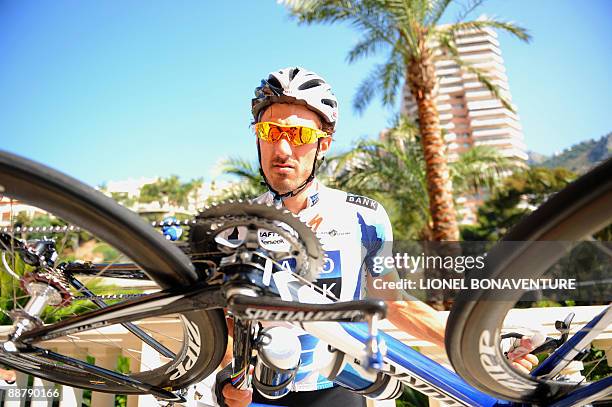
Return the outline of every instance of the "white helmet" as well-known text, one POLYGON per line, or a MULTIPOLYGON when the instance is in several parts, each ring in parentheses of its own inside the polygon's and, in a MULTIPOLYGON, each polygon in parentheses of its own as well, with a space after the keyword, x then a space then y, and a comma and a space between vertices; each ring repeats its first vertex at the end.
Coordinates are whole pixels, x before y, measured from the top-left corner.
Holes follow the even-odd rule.
POLYGON ((303 104, 309 109, 320 115, 325 122, 335 128, 338 116, 337 100, 331 89, 330 85, 321 77, 317 74, 300 67, 287 67, 269 74, 268 78, 262 80, 260 85, 255 90, 255 96, 252 100, 252 112, 255 122, 259 121, 261 113, 270 105, 274 103, 286 103, 303 104))

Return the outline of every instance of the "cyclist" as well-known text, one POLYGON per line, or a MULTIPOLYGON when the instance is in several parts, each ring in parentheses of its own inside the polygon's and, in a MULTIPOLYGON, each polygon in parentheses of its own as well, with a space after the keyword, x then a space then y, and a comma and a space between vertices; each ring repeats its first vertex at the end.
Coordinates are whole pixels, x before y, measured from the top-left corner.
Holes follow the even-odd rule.
MULTIPOLYGON (((315 73, 299 67, 288 67, 269 74, 255 90, 255 96, 252 100, 252 110, 260 172, 269 191, 257 198, 258 202, 281 205, 298 216, 316 232, 326 252, 327 263, 316 283, 342 300, 360 299, 370 289, 370 295, 389 300, 387 318, 398 328, 416 337, 444 348, 444 327, 434 310, 425 304, 407 297, 401 299, 399 291, 373 293, 373 278, 395 281, 399 278, 394 268, 387 268, 377 273, 372 269, 373 256, 391 256, 392 231, 389 219, 382 205, 371 199, 326 187, 316 177, 317 168, 330 148, 338 117, 337 100, 328 83, 315 73)), ((229 407, 243 407, 252 401, 263 404, 317 407, 339 401, 344 407, 365 405, 365 398, 336 385, 320 375, 310 361, 313 357, 304 357, 294 384, 294 391, 277 400, 269 400, 254 390, 238 390, 228 383, 217 383, 218 394, 229 407)), ((301 335, 303 354, 322 344, 308 335, 301 335)), ((515 363, 527 372, 538 359, 529 355, 515 363)))
MULTIPOLYGON (((369 263, 373 256, 389 255, 390 245, 392 235, 389 220, 382 206, 373 200, 328 188, 315 178, 317 164, 329 150, 337 119, 337 102, 328 84, 319 76, 302 68, 294 67, 271 73, 256 90, 256 96, 253 100, 252 109, 255 124, 260 167, 269 191, 257 199, 263 202, 274 202, 299 215, 319 236, 327 253, 328 263, 318 281, 319 285, 333 293, 342 301, 362 297, 374 278, 397 280, 397 272, 392 267, 376 273, 369 263), (358 256, 363 249, 366 255, 358 256)), ((280 404, 317 406, 330 401, 342 401, 346 406, 363 405, 365 401, 361 397, 345 390, 320 377, 312 364, 303 363, 295 387, 297 391, 279 400, 280 404)), ((403 301, 399 298, 387 297, 392 300, 389 304, 389 320, 399 328, 417 337, 443 347, 443 327, 432 309, 417 301, 403 301)), ((246 405, 252 400, 271 404, 256 392, 253 396, 249 391, 238 391, 228 384, 221 387, 226 404, 233 407, 246 405)), ((0 369, 0 380, 10 383, 16 380, 15 371, 0 369)), ((532 358, 525 358, 518 363, 529 369, 532 358)), ((309 341, 312 348, 321 345, 314 341, 309 341)))

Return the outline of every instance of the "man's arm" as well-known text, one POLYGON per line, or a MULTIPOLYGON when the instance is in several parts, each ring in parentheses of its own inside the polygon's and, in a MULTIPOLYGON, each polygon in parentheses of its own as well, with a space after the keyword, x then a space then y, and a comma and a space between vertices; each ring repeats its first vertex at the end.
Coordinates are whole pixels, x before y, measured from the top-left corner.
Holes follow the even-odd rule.
POLYGON ((368 273, 368 296, 374 298, 385 300, 388 306, 387 319, 399 329, 421 340, 427 341, 443 349, 444 349, 444 334, 445 328, 434 309, 418 299, 411 297, 402 290, 376 289, 373 283, 374 279, 379 279, 383 281, 398 281, 399 277, 397 271, 393 270, 381 277, 373 277, 368 273))
MULTIPOLYGON (((387 319, 395 326, 399 329, 421 340, 427 341, 445 350, 444 338, 445 327, 440 320, 436 311, 428 305, 417 299, 410 296, 402 290, 376 289, 373 282, 375 278, 384 281, 399 281, 399 276, 396 270, 393 270, 381 277, 372 277, 369 273, 367 278, 368 294, 369 297, 381 299, 387 301, 387 319)), ((511 362, 514 368, 528 375, 533 366, 538 365, 538 359, 535 355, 527 354, 511 362)))

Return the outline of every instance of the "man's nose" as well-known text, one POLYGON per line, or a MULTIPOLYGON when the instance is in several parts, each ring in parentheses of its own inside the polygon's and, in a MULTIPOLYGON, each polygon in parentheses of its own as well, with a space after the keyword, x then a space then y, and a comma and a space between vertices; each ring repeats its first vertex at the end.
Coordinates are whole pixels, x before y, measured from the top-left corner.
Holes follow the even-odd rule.
POLYGON ((275 151, 278 155, 289 156, 293 155, 292 154, 292 146, 288 136, 286 136, 282 135, 279 140, 275 143, 274 142, 275 151))

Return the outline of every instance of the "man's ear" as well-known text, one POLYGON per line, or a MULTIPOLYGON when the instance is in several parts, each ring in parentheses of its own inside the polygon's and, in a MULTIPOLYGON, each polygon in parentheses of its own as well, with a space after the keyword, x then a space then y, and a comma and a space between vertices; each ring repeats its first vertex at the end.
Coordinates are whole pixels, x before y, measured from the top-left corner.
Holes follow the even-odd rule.
POLYGON ((323 159, 327 152, 330 148, 332 140, 332 138, 330 137, 325 137, 320 139, 319 152, 317 157, 319 160, 323 159))

